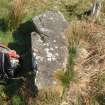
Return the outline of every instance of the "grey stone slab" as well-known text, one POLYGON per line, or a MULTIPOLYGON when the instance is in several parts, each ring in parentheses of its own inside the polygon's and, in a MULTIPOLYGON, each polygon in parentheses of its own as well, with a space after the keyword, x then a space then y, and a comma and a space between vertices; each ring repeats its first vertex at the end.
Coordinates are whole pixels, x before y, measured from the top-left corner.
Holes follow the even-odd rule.
POLYGON ((40 15, 33 18, 33 22, 35 26, 35 28, 38 30, 35 34, 34 32, 31 34, 32 42, 33 56, 35 61, 34 62, 35 65, 37 63, 38 74, 36 76, 36 85, 39 87, 37 88, 41 88, 52 85, 54 84, 53 75, 54 71, 55 71, 60 68, 63 68, 66 64, 68 54, 66 38, 65 39, 64 30, 67 28, 68 24, 66 20, 65 20, 63 15, 58 11, 49 11, 45 13, 40 15), (43 36, 44 38, 44 40, 40 37, 43 36))

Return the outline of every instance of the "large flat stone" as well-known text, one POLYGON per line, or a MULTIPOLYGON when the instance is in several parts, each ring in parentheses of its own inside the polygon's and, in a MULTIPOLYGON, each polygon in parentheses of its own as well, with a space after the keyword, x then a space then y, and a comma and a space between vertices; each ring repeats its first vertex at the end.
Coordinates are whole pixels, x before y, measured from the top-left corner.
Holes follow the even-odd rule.
POLYGON ((64 30, 66 29, 68 25, 67 21, 66 21, 61 13, 57 11, 49 11, 45 13, 40 15, 33 18, 33 22, 35 26, 42 34, 41 34, 38 32, 31 35, 32 39, 32 47, 33 51, 34 59, 35 60, 37 61, 38 73, 36 76, 36 86, 37 84, 38 88, 42 88, 48 86, 50 86, 54 84, 53 75, 54 71, 55 71, 60 68, 63 68, 66 64, 68 53, 67 48, 67 44, 66 39, 64 34, 64 30), (44 40, 41 39, 40 35, 44 36, 44 40))

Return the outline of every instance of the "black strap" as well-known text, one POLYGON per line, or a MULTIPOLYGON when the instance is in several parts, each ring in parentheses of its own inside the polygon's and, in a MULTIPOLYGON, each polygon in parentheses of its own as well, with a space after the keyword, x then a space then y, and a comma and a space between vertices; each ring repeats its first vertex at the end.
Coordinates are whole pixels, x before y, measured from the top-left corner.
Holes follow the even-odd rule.
POLYGON ((6 54, 2 53, 2 73, 4 78, 7 78, 8 76, 6 72, 5 71, 5 66, 4 68, 5 63, 4 65, 5 61, 5 55, 6 54))

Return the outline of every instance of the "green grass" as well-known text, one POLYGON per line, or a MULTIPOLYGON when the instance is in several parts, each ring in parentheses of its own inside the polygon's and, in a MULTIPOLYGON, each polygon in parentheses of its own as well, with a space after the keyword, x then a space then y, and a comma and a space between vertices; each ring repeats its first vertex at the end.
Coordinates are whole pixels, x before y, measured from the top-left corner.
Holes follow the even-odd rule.
POLYGON ((7 19, 8 17, 9 9, 10 1, 12 0, 0 0, 0 19, 3 18, 7 19))
POLYGON ((23 97, 21 96, 13 96, 12 99, 12 103, 10 104, 15 105, 26 105, 23 97))
POLYGON ((17 1, 19 0, 15 0, 15 3, 14 1, 13 3, 14 0, 0 0, 0 19, 5 19, 5 21, 9 29, 10 28, 12 30, 19 26, 19 24, 20 24, 27 21, 28 20, 35 16, 45 12, 45 11, 50 10, 55 10, 55 8, 61 11, 68 20, 74 20, 79 18, 77 17, 81 15, 81 13, 83 13, 90 5, 90 0, 77 0, 73 1, 68 0, 64 1, 66 0, 58 0, 60 1, 53 0, 49 0, 45 1, 41 0, 33 0, 27 1, 23 0, 20 2, 17 1))
POLYGON ((27 18, 30 18, 31 17, 31 18, 34 16, 41 14, 41 13, 44 13, 45 11, 47 11, 47 10, 53 10, 53 7, 54 7, 55 1, 54 0, 46 0, 46 1, 43 0, 30 0, 30 2, 29 1, 27 7, 29 11, 27 14, 26 18, 25 19, 27 18), (46 2, 47 1, 47 2, 46 2))
POLYGON ((9 44, 7 43, 13 42, 13 37, 11 32, 10 31, 6 32, 4 32, 0 31, 0 43, 1 43, 7 46, 9 44))
POLYGON ((90 6, 90 2, 91 4, 90 0, 74 0, 76 1, 70 0, 68 0, 64 1, 66 0, 61 0, 59 6, 60 11, 64 14, 65 18, 69 21, 77 20, 81 18, 82 13, 84 13, 84 11, 88 9, 90 6))

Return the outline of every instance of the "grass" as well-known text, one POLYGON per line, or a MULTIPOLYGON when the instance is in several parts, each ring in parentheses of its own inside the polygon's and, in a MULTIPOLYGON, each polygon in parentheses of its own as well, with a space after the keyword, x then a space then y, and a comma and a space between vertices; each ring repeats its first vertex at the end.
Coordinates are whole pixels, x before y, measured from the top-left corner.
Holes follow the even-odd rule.
POLYGON ((12 31, 12 29, 16 29, 22 21, 25 16, 26 12, 25 11, 26 6, 25 2, 26 4, 25 0, 13 0, 10 7, 9 18, 9 27, 12 31))
MULTIPOLYGON (((0 43, 2 43, 7 46, 11 44, 13 46, 10 48, 17 50, 19 54, 22 53, 25 48, 24 46, 24 49, 22 48, 25 41, 23 40, 27 39, 22 37, 23 35, 20 37, 20 35, 18 35, 18 39, 13 37, 16 35, 13 35, 13 31, 17 28, 22 21, 24 17, 24 12, 23 14, 24 9, 23 5, 24 3, 20 5, 18 0, 14 0, 13 4, 10 4, 10 0, 9 1, 7 0, 2 1, 0 0, 0 5, 3 5, 0 7, 4 10, 5 10, 6 8, 7 12, 3 11, 5 12, 0 12, 2 16, 0 17, 4 22, 0 21, 1 22, 3 23, 1 24, 0 22, 0 43), (4 30, 4 25, 6 28, 6 30, 4 30), (5 6, 1 3, 3 3, 7 6, 5 6), (23 10, 22 12, 21 10, 22 8, 23 10), (9 5, 9 6, 7 5, 8 3, 9 5), (19 12, 21 11, 21 13, 19 12), (15 15, 14 13, 15 11, 15 15), (19 3, 16 3, 17 2, 19 3), (2 7, 3 6, 5 7, 2 7), (23 43, 20 43, 21 42, 23 43)), ((4 86, 6 89, 1 91, 1 95, 4 95, 5 95, 6 98, 4 98, 4 96, 1 97, 0 96, 0 100, 1 104, 0 105, 8 105, 9 103, 14 105, 27 105, 22 102, 24 101, 22 97, 18 92, 20 91, 20 86, 21 88, 22 84, 18 84, 19 80, 15 81, 17 80, 11 81, 10 79, 4 86), (7 92, 4 94, 5 90, 7 92), (12 103, 9 102, 11 101, 12 103)), ((29 37, 27 42, 28 43, 29 41, 29 37)), ((0 86, 0 88, 1 90, 2 88, 0 86)), ((26 69, 25 67, 24 70, 26 69)), ((1 83, 0 85, 1 86, 1 83)))
MULTIPOLYGON (((90 62, 84 63, 84 67, 83 65, 81 65, 81 60, 83 62, 85 62, 87 58, 85 58, 81 59, 81 56, 80 58, 79 64, 76 64, 77 69, 78 68, 75 72, 84 73, 83 71, 85 70, 85 66, 88 65, 87 67, 89 67, 91 66, 93 62, 97 62, 97 60, 98 58, 95 59, 95 55, 100 58, 100 56, 104 55, 104 46, 105 46, 103 42, 104 42, 105 39, 104 38, 105 35, 103 26, 102 26, 98 24, 85 21, 74 21, 76 22, 71 22, 70 26, 66 31, 66 36, 68 40, 69 44, 69 46, 70 50, 69 48, 70 53, 69 64, 70 68, 69 71, 72 67, 72 65, 75 66, 75 58, 78 57, 79 56, 79 52, 77 52, 79 48, 83 48, 88 52, 90 53, 90 57, 92 57, 93 60, 90 59, 90 62), (89 52, 94 51, 95 51, 95 54, 92 53, 92 54, 89 52), (81 71, 81 66, 82 66, 83 67, 81 71), (100 33, 103 32, 103 34, 100 33), (95 50, 94 48, 95 46, 95 50), (77 56, 76 55, 77 53, 77 56)), ((94 81, 92 78, 92 86, 90 87, 93 87, 91 90, 90 95, 85 97, 85 95, 83 95, 84 99, 81 98, 83 97, 80 97, 80 98, 84 104, 82 105, 104 105, 104 97, 105 95, 101 93, 102 88, 102 84, 105 84, 101 82, 103 81, 102 80, 100 76, 96 75, 96 79, 95 77, 96 81, 98 77, 99 80, 98 80, 95 85, 93 82, 94 81), (95 104, 90 103, 88 103, 92 101, 95 100, 95 104), (95 90, 94 95, 92 94, 91 93, 95 90), (94 85, 95 86, 97 87, 94 88, 94 85), (86 101, 84 102, 83 100, 84 100, 86 101), (95 95, 95 99, 94 97, 95 95), (97 102, 96 100, 97 98, 97 102), (98 103, 100 104, 97 104, 98 103)), ((92 71, 94 74, 94 69, 99 69, 95 66, 96 67, 92 68, 93 70, 92 70, 88 71, 90 72, 92 71)), ((101 68, 101 63, 97 63, 96 65, 99 65, 101 68)), ((81 93, 83 92, 79 91, 80 95, 81 95, 81 93)), ((86 55, 88 54, 84 55, 84 57, 88 56, 86 55)), ((87 95, 89 91, 87 89, 87 95)), ((82 54, 81 52, 80 56, 83 55, 82 54)), ((86 74, 89 74, 87 71, 86 74)), ((77 104, 78 105, 78 101, 77 102, 76 100, 77 104)), ((81 81, 80 77, 78 80, 80 79, 81 81)), ((84 82, 83 86, 85 84, 84 82)), ((70 90, 72 88, 71 86, 70 90)), ((84 76, 85 78, 85 73, 84 76)), ((100 69, 99 71, 101 71, 100 69)), ((78 58, 77 59, 78 61, 78 58)), ((74 68, 73 69, 74 71, 74 68)))
MULTIPOLYGON (((18 35, 17 37, 19 38, 13 38, 12 33, 21 23, 26 21, 30 19, 34 16, 44 12, 48 10, 53 10, 57 8, 58 9, 63 13, 67 20, 72 21, 73 21, 70 26, 66 31, 66 35, 69 44, 68 49, 69 56, 68 57, 68 62, 66 70, 65 69, 61 69, 57 71, 54 75, 57 80, 59 80, 60 84, 62 85, 64 89, 69 87, 70 85, 70 83, 75 77, 74 69, 75 61, 76 56, 78 47, 80 47, 80 45, 85 46, 85 44, 81 44, 80 41, 80 40, 85 39, 91 43, 91 45, 95 45, 94 37, 92 38, 90 33, 88 29, 90 29, 90 26, 94 33, 94 28, 95 24, 92 25, 92 28, 88 23, 79 21, 80 22, 73 22, 76 20, 80 19, 82 13, 90 7, 90 0, 60 0, 56 1, 52 0, 31 0, 27 2, 28 1, 22 0, 0 0, 0 19, 4 19, 5 21, 7 30, 3 32, 0 25, 0 42, 6 45, 7 45, 10 43, 11 43, 16 46, 13 47, 20 53, 24 53, 25 51, 23 44, 24 44, 24 39, 22 35, 18 35)), ((59 97, 59 95, 50 89, 47 88, 47 89, 40 90, 38 95, 34 101, 32 105, 59 105, 61 101, 61 97, 59 97)), ((7 90, 11 92, 10 93, 8 92, 9 95, 13 95, 11 96, 12 104, 15 105, 19 105, 17 104, 24 105, 24 98, 18 94, 18 90, 20 86, 18 86, 17 82, 11 82, 7 90), (13 88, 14 88, 13 94, 11 93, 13 88)), ((105 80, 103 75, 101 79, 101 76, 98 81, 95 85, 96 86, 99 93, 98 94, 96 90, 95 93, 96 93, 94 96, 96 101, 100 103, 100 105, 104 105, 104 94, 100 93, 103 88, 99 85, 101 85, 105 83, 101 81, 105 80)), ((0 101, 2 103, 9 97, 5 96, 5 88, 0 87, 1 94, 0 95, 1 98, 0 101)), ((105 6, 103 6, 102 10, 102 16, 101 21, 97 22, 100 24, 104 26, 105 24, 104 20, 105 6)), ((81 96, 77 96, 77 105, 81 105, 80 100, 81 96)), ((100 46, 97 47, 100 49, 100 46)))
POLYGON ((39 90, 38 95, 35 99, 32 105, 60 105, 61 101, 61 99, 58 95, 54 90, 51 89, 53 88, 45 88, 41 90, 39 90))
POLYGON ((5 86, 1 85, 0 86, 0 104, 2 105, 6 105, 8 100, 8 96, 6 94, 6 90, 5 86))
POLYGON ((61 0, 59 7, 62 13, 63 13, 67 20, 71 21, 80 19, 82 14, 84 13, 84 11, 88 9, 88 6, 89 8, 91 3, 90 0, 74 0, 76 1, 70 0, 68 0, 64 1, 66 0, 61 0))
POLYGON ((12 33, 10 31, 6 32, 4 32, 0 31, 0 43, 4 44, 4 45, 8 46, 8 43, 13 42, 13 40, 12 33))
MULTIPOLYGON (((10 29, 16 29, 17 26, 18 28, 18 26, 24 19, 25 18, 28 18, 28 16, 29 15, 30 16, 38 14, 44 12, 44 11, 53 9, 54 7, 55 2, 53 0, 47 1, 48 2, 42 0, 38 0, 34 1, 30 0, 29 5, 25 5, 25 0, 14 0, 10 2, 9 1, 5 1, 1 3, 4 4, 2 8, 5 8, 7 11, 8 12, 4 12, 7 14, 2 14, 3 17, 5 17, 9 16, 9 23, 8 25, 10 29), (27 13, 29 14, 24 17, 25 15, 25 7, 27 10, 27 8, 31 11, 33 12, 29 12, 27 13), (8 8, 10 8, 9 11, 8 10, 8 8)), ((3 44, 8 45, 8 43, 13 42, 12 32, 5 32, 7 33, 0 32, 0 39, 3 44), (7 34, 7 36, 6 35, 3 34, 7 34), (7 37, 5 38, 4 36, 5 36, 7 37)), ((65 78, 65 80, 62 80, 63 85, 65 85, 69 83, 70 82, 68 82, 71 77, 72 76, 68 76, 69 79, 65 78)), ((74 61, 71 59, 75 59, 73 57, 69 57, 69 63, 71 63, 74 61)), ((74 6, 72 6, 72 11, 71 9, 72 14, 74 10, 73 11, 74 6)), ((70 5, 70 2, 68 7, 71 7, 72 2, 70 5)), ((69 53, 75 53, 71 51, 73 50, 70 50, 69 53)), ((69 75, 67 74, 71 75, 68 73, 69 72, 65 73, 65 75, 69 75)), ((67 12, 70 12, 68 9, 67 8, 67 12)), ((63 3, 59 4, 62 5, 63 5, 63 3)), ((75 5, 75 4, 76 3, 72 4, 75 5)), ((16 41, 15 39, 14 41, 16 41)), ((72 54, 71 56, 73 56, 72 54)), ((65 5, 66 7, 66 4, 65 5)))
POLYGON ((91 80, 89 84, 90 87, 89 92, 89 96, 91 100, 90 99, 91 105, 105 105, 105 89, 104 91, 105 83, 105 71, 102 72, 97 74, 93 74, 95 75, 91 77, 91 80))
POLYGON ((45 0, 47 1, 43 0, 30 0, 28 7, 29 11, 30 11, 29 16, 33 16, 32 17, 36 15, 40 14, 48 10, 53 10, 54 2, 56 1, 52 0, 45 0))
POLYGON ((13 96, 12 101, 12 103, 10 104, 15 105, 26 105, 24 100, 22 96, 13 96))
POLYGON ((10 0, 0 0, 0 19, 4 19, 2 18, 7 19, 9 10, 10 0))

